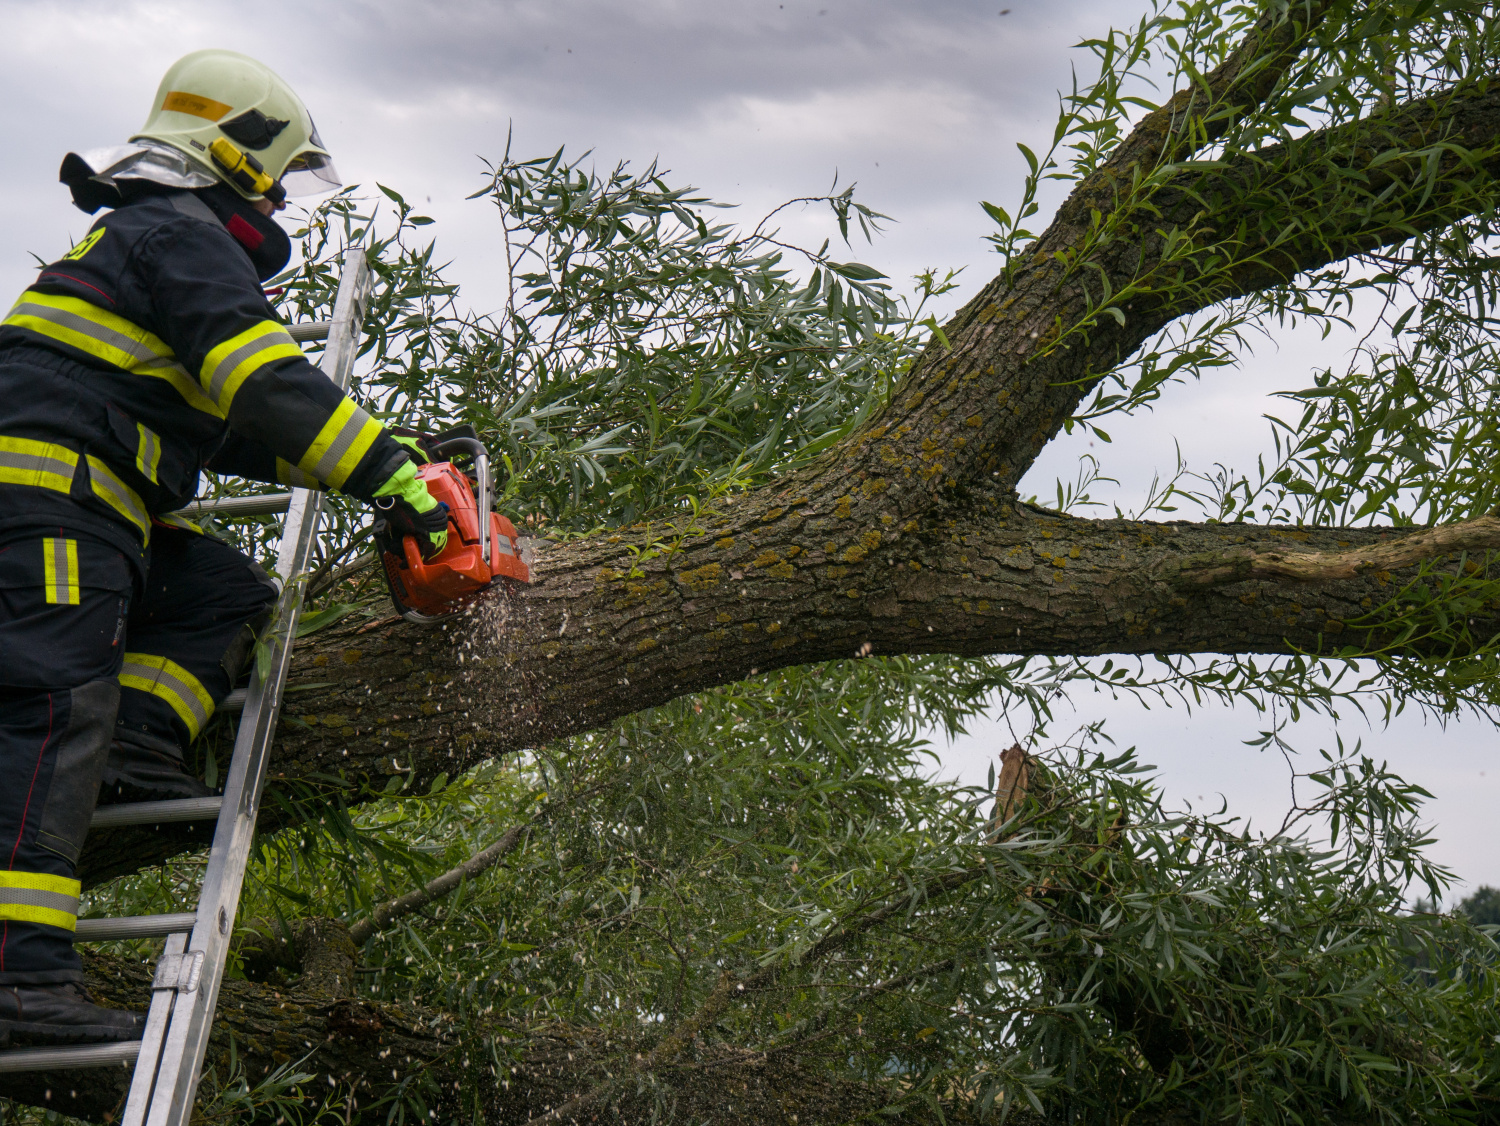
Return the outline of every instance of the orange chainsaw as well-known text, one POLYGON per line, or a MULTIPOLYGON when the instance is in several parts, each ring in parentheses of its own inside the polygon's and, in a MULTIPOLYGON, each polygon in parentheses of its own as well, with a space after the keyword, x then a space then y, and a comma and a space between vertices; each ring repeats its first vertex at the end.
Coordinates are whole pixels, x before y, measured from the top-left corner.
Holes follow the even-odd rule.
POLYGON ((490 459, 486 448, 466 426, 455 437, 454 432, 438 436, 427 446, 435 459, 416 471, 434 498, 448 507, 448 536, 445 548, 424 560, 415 536, 396 537, 387 521, 377 525, 376 538, 392 600, 404 619, 422 624, 436 623, 456 613, 502 579, 529 584, 529 570, 521 556, 516 530, 508 518, 491 510, 493 493, 490 459), (471 462, 472 478, 454 464, 454 457, 465 457, 471 462), (481 536, 480 528, 485 527, 489 535, 481 536))

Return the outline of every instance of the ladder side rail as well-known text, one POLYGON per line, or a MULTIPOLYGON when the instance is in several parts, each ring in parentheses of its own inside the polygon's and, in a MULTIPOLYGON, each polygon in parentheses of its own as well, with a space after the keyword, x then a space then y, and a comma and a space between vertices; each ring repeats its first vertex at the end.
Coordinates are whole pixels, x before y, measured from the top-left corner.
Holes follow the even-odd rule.
MULTIPOLYGON (((323 501, 321 491, 294 489, 280 544, 276 569, 285 581, 267 641, 273 653, 265 676, 254 670, 228 774, 224 801, 202 886, 196 922, 186 950, 203 954, 201 977, 193 992, 174 992, 165 1038, 153 1061, 142 1054, 132 1083, 131 1106, 138 1086, 144 1088, 145 1117, 123 1117, 121 1126, 188 1126, 249 855, 269 752, 275 731, 323 501)), ((346 250, 322 370, 343 390, 348 384, 360 341, 360 330, 372 277, 362 247, 346 250)))
MULTIPOLYGON (((176 995, 175 990, 157 988, 153 987, 150 1004, 132 1082, 122 1121, 143 1121, 151 1088, 154 1083, 161 1048, 176 995), (146 1083, 141 1081, 145 1072, 146 1083)), ((177 933, 168 937, 161 960, 182 954, 186 946, 187 934, 177 933)))
MULTIPOLYGON (((279 682, 284 681, 300 609, 304 582, 296 577, 283 588, 268 641, 274 650, 267 675, 252 674, 250 693, 237 738, 232 766, 224 796, 225 800, 201 888, 197 916, 188 949, 204 952, 205 979, 193 995, 176 994, 144 1126, 185 1126, 194 1102, 198 1067, 191 1055, 200 1062, 217 996, 254 831, 265 767, 279 712, 279 682)), ((310 550, 322 496, 295 496, 286 524, 288 535, 296 534, 295 544, 310 550)), ((287 557, 287 539, 283 539, 282 560, 287 557)), ((138 1126, 127 1117, 123 1126, 138 1126)), ((139 1063, 137 1075, 146 1081, 139 1063)))

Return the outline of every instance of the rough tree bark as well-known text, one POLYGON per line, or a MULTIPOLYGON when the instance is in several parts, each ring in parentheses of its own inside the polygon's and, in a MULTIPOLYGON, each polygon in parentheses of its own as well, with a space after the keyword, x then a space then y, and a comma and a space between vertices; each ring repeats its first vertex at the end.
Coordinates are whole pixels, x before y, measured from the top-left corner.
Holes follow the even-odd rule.
MULTIPOLYGON (((1098 173, 1080 185, 1013 275, 990 282, 944 329, 950 347, 930 346, 877 417, 813 465, 724 504, 694 529, 656 524, 539 549, 532 585, 492 599, 455 624, 429 630, 392 619, 327 628, 299 648, 271 773, 274 781, 340 773, 379 788, 394 773, 421 781, 512 750, 588 729, 691 692, 786 666, 866 654, 1292 653, 1326 651, 1361 635, 1360 619, 1387 601, 1415 564, 1461 551, 1500 550, 1500 521, 1485 519, 1445 529, 1300 528, 1072 518, 1018 503, 1015 484, 1096 383, 1168 323, 1203 306, 1456 221, 1478 207, 1474 185, 1496 171, 1494 156, 1466 180, 1438 175, 1431 193, 1411 162, 1374 159, 1393 144, 1416 149, 1440 139, 1492 155, 1500 141, 1500 87, 1474 88, 1391 108, 1382 119, 1309 137, 1213 168, 1185 171, 1153 197, 1157 213, 1135 236, 1092 253, 1093 274, 1067 273, 1063 260, 1081 245, 1091 210, 1111 210, 1136 166, 1151 166, 1195 96, 1184 93, 1144 121, 1098 173), (1144 295, 1060 348, 1049 348, 1059 325, 1083 320, 1097 295, 1076 279, 1137 279, 1162 263, 1163 231, 1176 227, 1240 261, 1230 283, 1186 301, 1144 295), (1310 154, 1340 152, 1350 171, 1389 191, 1375 211, 1328 210, 1318 178, 1297 176, 1310 154), (1235 211, 1252 192, 1311 217, 1304 238, 1265 254, 1235 211)), ((439 1015, 348 1001, 281 999, 267 986, 232 983, 219 1036, 243 1034, 256 1061, 284 1058, 270 1044, 318 1044, 331 1070, 374 1082, 389 1074, 382 1040, 443 1075, 452 1066, 439 1015)), ((1307 29, 1268 22, 1207 81, 1210 88, 1256 102, 1301 47, 1307 29), (1269 36, 1273 62, 1243 79, 1240 70, 1269 36)), ((91 881, 120 873, 154 854, 99 834, 82 865, 91 881)), ((109 996, 139 995, 141 972, 95 960, 109 996)), ((518 1115, 541 1113, 565 1092, 537 1081, 518 1115)), ((8 1078, 0 1091, 34 1101, 37 1093, 8 1078)), ((1474 632, 1492 636, 1500 622, 1492 608, 1474 632)))

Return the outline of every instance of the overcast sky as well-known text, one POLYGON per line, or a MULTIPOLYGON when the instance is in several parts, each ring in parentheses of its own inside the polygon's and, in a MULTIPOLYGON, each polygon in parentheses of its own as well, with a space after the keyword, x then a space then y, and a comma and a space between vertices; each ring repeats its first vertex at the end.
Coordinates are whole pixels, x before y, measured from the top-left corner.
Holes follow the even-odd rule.
MULTIPOLYGON (((440 250, 476 308, 491 307, 501 291, 495 226, 483 201, 463 201, 482 181, 482 156, 498 157, 511 130, 518 155, 593 149, 599 162, 660 160, 673 179, 735 204, 749 225, 781 201, 857 181, 859 198, 898 220, 874 247, 857 247, 857 256, 901 281, 922 268, 965 267, 960 303, 993 272, 979 199, 1011 204, 1022 167, 1014 144, 1045 145, 1072 65, 1087 73, 1091 59, 1072 45, 1143 12, 1141 0, 810 0, 515 0, 359 0, 245 3, 0 0, 0 86, 5 94, 7 226, 0 233, 0 282, 14 293, 32 278, 31 253, 54 259, 91 221, 73 208, 55 175, 63 153, 123 142, 144 120, 161 74, 180 54, 209 46, 241 50, 275 67, 304 96, 347 181, 394 186, 435 218, 440 250)), ((1263 412, 1275 409, 1274 391, 1303 387, 1314 366, 1337 363, 1351 341, 1287 337, 1204 385, 1179 388, 1152 413, 1111 427, 1113 447, 1089 450, 1084 440, 1054 444, 1027 483, 1045 497, 1056 474, 1072 477, 1079 453, 1099 453, 1128 507, 1157 471, 1171 471, 1177 442, 1192 465, 1250 464, 1269 441, 1263 412)), ((1224 793, 1234 811, 1278 823, 1288 801, 1286 764, 1240 745, 1267 725, 1252 712, 1215 709, 1189 716, 1084 696, 1078 699, 1077 721, 1106 717, 1122 745, 1138 744, 1175 797, 1196 802, 1224 793)), ((1410 718, 1388 730, 1349 720, 1339 730, 1436 792, 1437 856, 1473 882, 1500 883, 1500 843, 1490 826, 1500 785, 1494 732, 1471 723, 1443 732, 1410 718)), ((1011 739, 1003 724, 990 724, 943 751, 944 769, 982 783, 988 761, 1011 739)), ((814 243, 828 233, 821 213, 789 213, 787 233, 814 243)), ((1297 735, 1308 749, 1333 745, 1331 724, 1304 724, 1297 735)))

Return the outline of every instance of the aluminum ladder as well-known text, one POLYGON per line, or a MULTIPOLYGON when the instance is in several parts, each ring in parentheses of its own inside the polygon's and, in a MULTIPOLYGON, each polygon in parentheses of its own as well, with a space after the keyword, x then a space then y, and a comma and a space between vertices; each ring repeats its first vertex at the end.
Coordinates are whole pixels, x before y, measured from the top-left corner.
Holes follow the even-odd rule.
MULTIPOLYGON (((323 505, 322 493, 298 488, 290 493, 200 503, 182 511, 185 516, 214 514, 229 517, 285 512, 276 569, 284 584, 266 638, 272 654, 266 675, 254 668, 248 688, 225 701, 222 711, 244 702, 223 796, 105 806, 94 811, 90 828, 216 819, 217 823, 197 908, 188 913, 78 920, 76 942, 166 937, 165 947, 156 968, 142 1041, 0 1050, 0 1074, 135 1065, 121 1126, 186 1126, 191 1116, 253 838, 269 750, 277 721, 323 505)), ((342 390, 348 388, 372 281, 363 248, 346 250, 331 321, 288 326, 294 340, 327 340, 321 368, 342 390)))

